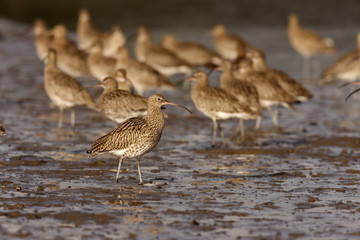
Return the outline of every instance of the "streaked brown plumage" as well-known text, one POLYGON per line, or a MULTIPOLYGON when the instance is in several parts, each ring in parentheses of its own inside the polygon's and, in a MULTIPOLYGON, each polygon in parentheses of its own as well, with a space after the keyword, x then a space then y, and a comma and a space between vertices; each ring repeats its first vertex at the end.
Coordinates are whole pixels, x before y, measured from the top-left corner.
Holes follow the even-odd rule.
POLYGON ((290 43, 295 50, 304 58, 303 75, 305 80, 310 78, 310 61, 311 57, 315 56, 321 53, 330 54, 335 54, 336 52, 333 41, 328 38, 324 38, 318 35, 314 32, 304 28, 300 27, 297 15, 293 13, 289 15, 288 22, 288 27, 287 31, 290 43))
POLYGON ((58 126, 60 129, 62 126, 63 113, 64 109, 71 108, 72 112, 71 117, 71 126, 74 127, 75 125, 75 111, 73 107, 81 105, 85 105, 90 108, 96 110, 98 109, 96 104, 94 100, 87 91, 85 91, 80 83, 75 79, 69 75, 60 71, 57 67, 57 54, 55 49, 49 49, 47 58, 47 62, 44 71, 44 80, 45 90, 48 96, 53 103, 59 108, 60 112, 60 116, 58 126))
POLYGON ((53 30, 54 36, 54 41, 52 46, 57 52, 57 63, 59 68, 66 73, 74 77, 77 77, 86 75, 90 75, 90 73, 86 61, 86 54, 78 49, 73 41, 67 38, 67 30, 65 26, 61 24, 57 24, 59 25, 54 26, 53 30))
POLYGON ((6 132, 1 121, 0 122, 0 135, 6 135, 6 132))
MULTIPOLYGON (((277 127, 279 126, 278 121, 278 106, 281 105, 287 108, 294 109, 291 104, 296 103, 296 98, 285 91, 277 81, 269 76, 264 72, 257 72, 253 69, 250 61, 245 59, 244 59, 239 62, 234 71, 234 77, 241 80, 250 82, 256 86, 259 96, 260 103, 263 108, 267 108, 272 118, 273 123, 277 127), (274 105, 275 107, 275 113, 270 107, 274 105)), ((259 120, 255 128, 259 128, 261 123, 259 120)))
POLYGON ((175 74, 182 73, 186 75, 191 75, 194 71, 193 67, 189 63, 184 60, 177 57, 174 53, 159 45, 152 43, 149 32, 145 27, 138 27, 138 34, 135 49, 136 56, 138 61, 143 62, 147 64, 166 76, 170 76, 175 74))
POLYGON ((216 24, 211 30, 211 32, 214 37, 214 46, 216 50, 220 55, 223 58, 227 60, 234 61, 242 57, 244 57, 246 50, 246 44, 244 40, 238 36, 237 36, 233 34, 227 33, 225 26, 222 24, 216 24))
POLYGON ((197 83, 193 88, 191 92, 192 100, 198 110, 213 121, 213 131, 212 144, 214 147, 217 133, 217 128, 219 128, 221 137, 224 145, 225 142, 221 128, 221 125, 217 121, 229 119, 233 118, 244 119, 255 119, 259 117, 259 113, 255 112, 246 104, 240 103, 237 98, 230 93, 222 89, 218 88, 210 87, 208 83, 208 79, 206 73, 202 71, 198 71, 200 72, 195 73, 193 77, 186 79, 196 81, 197 83))
POLYGON ((122 68, 126 70, 128 79, 130 80, 134 87, 137 92, 141 95, 148 91, 153 90, 161 91, 164 90, 172 90, 176 89, 176 86, 168 80, 165 76, 154 69, 145 63, 143 63, 131 58, 130 54, 127 48, 123 47, 118 50, 117 57, 117 62, 115 66, 116 69, 122 68))
POLYGON ((171 51, 175 53, 177 56, 191 64, 193 67, 204 66, 208 67, 208 66, 212 67, 220 65, 222 61, 221 57, 217 54, 208 49, 204 46, 200 44, 192 42, 183 42, 178 40, 172 35, 164 35, 162 38, 162 46, 171 51))
POLYGON ((248 54, 247 57, 251 60, 253 69, 258 72, 262 72, 270 78, 275 79, 282 88, 289 94, 294 96, 297 100, 302 102, 307 101, 312 97, 312 93, 308 90, 301 84, 299 82, 292 78, 284 72, 276 69, 271 69, 266 66, 265 59, 264 55, 260 52, 253 52, 252 54, 248 54))
MULTIPOLYGON (((257 90, 255 85, 250 82, 241 80, 236 80, 233 76, 233 72, 232 65, 230 61, 225 60, 222 64, 220 70, 224 71, 223 72, 220 78, 220 87, 233 94, 237 98, 239 102, 248 106, 253 111, 261 118, 261 107, 257 90)), ((238 127, 235 132, 237 133, 240 131, 243 138, 245 134, 243 123, 243 119, 239 119, 239 123, 238 127)))
POLYGON ((132 93, 128 91, 119 89, 116 80, 112 77, 106 77, 101 84, 94 85, 94 86, 103 87, 104 91, 100 97, 98 101, 98 106, 101 112, 108 118, 115 122, 120 123, 125 121, 130 118, 135 117, 142 116, 146 115, 147 107, 147 99, 140 96, 132 93))
POLYGON ((337 79, 348 82, 355 80, 360 77, 360 32, 357 36, 357 49, 348 52, 339 58, 328 68, 324 71, 322 75, 322 79, 319 84, 324 84, 337 79))
POLYGON ((119 164, 116 176, 116 181, 118 181, 122 162, 124 158, 130 158, 137 157, 137 167, 141 185, 143 183, 140 165, 140 160, 141 156, 152 150, 156 146, 160 139, 165 122, 163 116, 161 109, 161 106, 166 105, 170 105, 181 106, 174 103, 168 102, 162 95, 154 94, 148 98, 147 115, 142 117, 130 118, 118 127, 106 135, 96 140, 94 144, 92 144, 91 149, 86 152, 92 155, 90 156, 103 153, 111 153, 119 156, 119 164))
POLYGON ((45 61, 44 60, 48 53, 48 48, 50 48, 54 38, 53 34, 47 29, 46 24, 43 19, 37 19, 34 21, 33 28, 34 33, 35 37, 34 40, 34 44, 36 48, 36 52, 38 56, 41 61, 45 61))
POLYGON ((90 71, 93 76, 100 81, 102 81, 105 77, 109 76, 113 76, 115 72, 115 68, 116 60, 112 58, 103 56, 102 51, 103 50, 101 41, 97 40, 94 44, 89 50, 89 54, 87 57, 87 64, 90 71))

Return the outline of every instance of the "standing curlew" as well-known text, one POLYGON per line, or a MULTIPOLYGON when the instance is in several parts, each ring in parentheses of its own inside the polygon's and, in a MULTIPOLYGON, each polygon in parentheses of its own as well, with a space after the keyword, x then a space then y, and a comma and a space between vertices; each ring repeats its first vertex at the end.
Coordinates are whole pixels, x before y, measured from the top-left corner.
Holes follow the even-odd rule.
MULTIPOLYGON (((224 89, 232 94, 237 98, 240 103, 247 105, 253 111, 261 118, 261 107, 259 99, 259 95, 257 91, 256 86, 250 82, 245 81, 241 80, 236 80, 233 76, 232 62, 225 60, 219 69, 223 72, 220 78, 220 88, 224 89)), ((245 132, 243 123, 243 119, 239 119, 239 124, 235 132, 238 133, 240 130, 241 134, 241 138, 245 136, 245 132)))
POLYGON ((159 45, 152 43, 149 32, 145 27, 139 27, 138 32, 135 49, 136 56, 139 62, 144 62, 166 76, 170 76, 175 74, 182 73, 186 75, 191 75, 194 71, 193 67, 187 62, 183 60, 178 57, 172 52, 165 48, 159 45))
POLYGON ((86 50, 90 48, 95 42, 96 41, 101 38, 103 33, 97 29, 94 28, 91 23, 91 17, 89 12, 87 9, 83 8, 84 9, 80 9, 78 17, 77 29, 76 29, 78 44, 79 49, 84 50, 86 50))
POLYGON ((194 67, 203 66, 210 67, 219 66, 222 61, 221 57, 217 54, 211 51, 202 45, 197 43, 191 42, 182 42, 178 40, 172 35, 164 35, 162 38, 162 46, 169 50, 173 52, 179 57, 190 63, 194 67))
MULTIPOLYGON (((297 15, 293 13, 291 13, 288 18, 288 26, 287 31, 290 43, 295 50, 304 58, 303 69, 303 76, 304 80, 310 80, 310 64, 311 58, 321 53, 331 54, 335 54, 336 52, 333 41, 329 38, 325 38, 321 37, 312 31, 300 27, 297 15)), ((314 66, 314 70, 318 71, 319 66, 314 66)))
POLYGON ((96 140, 94 144, 92 144, 91 149, 86 152, 92 155, 91 156, 104 153, 111 153, 119 156, 119 163, 115 181, 118 182, 122 162, 124 158, 130 158, 137 157, 137 165, 140 182, 141 185, 143 183, 140 165, 140 160, 141 156, 152 150, 156 146, 160 139, 165 122, 161 108, 164 105, 172 105, 181 107, 191 112, 190 110, 180 105, 167 101, 161 94, 153 94, 148 98, 147 115, 142 117, 130 118, 118 127, 106 135, 96 140))
POLYGON ((193 77, 186 79, 187 80, 193 80, 198 83, 192 88, 191 94, 192 100, 199 111, 211 119, 213 123, 213 127, 212 146, 214 146, 216 140, 217 130, 219 127, 220 134, 223 144, 225 144, 225 140, 222 131, 220 121, 218 124, 217 121, 229 119, 233 118, 244 119, 255 119, 260 116, 258 112, 254 112, 249 106, 238 101, 238 99, 228 92, 222 89, 210 87, 208 83, 208 79, 206 73, 202 71, 196 72, 193 77))
POLYGON ((284 72, 276 69, 272 69, 267 67, 265 62, 265 58, 262 52, 254 52, 250 54, 247 54, 247 58, 251 60, 253 69, 258 72, 265 74, 269 78, 275 79, 278 83, 286 92, 295 97, 297 101, 303 102, 307 101, 312 97, 312 93, 308 90, 301 84, 299 82, 292 78, 284 72))
MULTIPOLYGON (((250 82, 255 85, 258 92, 259 96, 260 103, 262 107, 268 109, 275 127, 279 128, 278 117, 278 106, 281 105, 289 109, 293 109, 292 104, 296 102, 296 98, 285 91, 281 86, 275 79, 270 77, 264 72, 257 72, 253 69, 249 60, 243 59, 238 64, 234 72, 234 77, 241 80, 250 82), (275 111, 272 110, 271 106, 275 106, 275 111)), ((260 126, 261 122, 261 118, 259 118, 256 124, 257 130, 260 126)))
POLYGON ((100 81, 102 81, 105 77, 114 75, 115 69, 116 60, 112 58, 103 56, 102 53, 103 48, 100 40, 97 40, 89 50, 89 54, 87 58, 87 64, 90 71, 93 76, 100 81))
POLYGON ((112 77, 106 77, 101 83, 93 86, 94 87, 103 87, 104 91, 100 97, 98 101, 98 106, 101 112, 108 118, 117 123, 122 123, 128 119, 134 117, 142 116, 146 115, 147 107, 147 99, 140 96, 132 93, 128 91, 119 89, 116 80, 112 77))
POLYGON ((6 135, 6 132, 1 121, 0 122, 0 135, 6 135))
POLYGON ((70 76, 60 71, 57 67, 57 54, 55 49, 49 49, 47 58, 47 62, 44 71, 44 80, 45 90, 48 96, 53 103, 59 108, 60 112, 58 127, 62 128, 63 114, 64 109, 71 108, 71 125, 73 129, 75 125, 75 111, 73 107, 81 105, 85 105, 90 108, 96 110, 98 109, 96 104, 94 100, 87 91, 84 90, 81 85, 77 80, 70 76))
POLYGON ((65 26, 60 24, 54 26, 53 30, 54 37, 54 41, 52 46, 57 52, 57 63, 59 68, 66 73, 73 77, 77 77, 85 75, 90 75, 90 73, 86 61, 86 54, 78 49, 73 41, 67 38, 67 30, 65 26))
POLYGON ((38 56, 41 61, 45 61, 44 60, 48 53, 48 48, 50 48, 53 41, 54 37, 47 28, 45 22, 41 19, 36 19, 33 24, 33 29, 35 37, 34 39, 34 43, 36 50, 36 52, 38 56))
POLYGON ((127 76, 131 81, 136 91, 141 95, 148 91, 153 90, 161 91, 164 90, 173 90, 177 87, 168 80, 165 76, 154 69, 145 63, 143 63, 131 58, 129 51, 126 47, 123 47, 118 50, 117 55, 117 62, 115 66, 115 70, 121 68, 126 70, 127 76))
POLYGON ((216 50, 221 56, 223 58, 227 60, 234 61, 240 58, 245 56, 246 46, 246 44, 244 40, 238 36, 237 36, 233 34, 227 33, 225 26, 222 24, 216 24, 211 30, 211 32, 214 37, 214 46, 216 50))
POLYGON ((357 49, 348 52, 339 58, 328 68, 323 72, 322 76, 322 80, 320 81, 320 85, 327 83, 333 80, 338 79, 348 82, 355 80, 360 77, 360 33, 358 33, 357 38, 357 49))
POLYGON ((104 37, 100 40, 102 40, 103 47, 103 51, 102 53, 104 56, 111 57, 115 58, 117 54, 117 50, 120 48, 125 46, 126 44, 126 38, 123 32, 121 27, 117 25, 114 25, 111 32, 108 36, 109 37, 104 37))
POLYGON ((113 57, 119 47, 125 46, 126 42, 126 38, 120 26, 117 25, 113 26, 112 31, 109 33, 103 32, 99 30, 92 26, 91 21, 91 17, 89 11, 84 8, 79 11, 77 27, 76 31, 78 43, 78 48, 84 51, 88 50, 96 41, 101 41, 103 48, 103 55, 109 57, 113 57))

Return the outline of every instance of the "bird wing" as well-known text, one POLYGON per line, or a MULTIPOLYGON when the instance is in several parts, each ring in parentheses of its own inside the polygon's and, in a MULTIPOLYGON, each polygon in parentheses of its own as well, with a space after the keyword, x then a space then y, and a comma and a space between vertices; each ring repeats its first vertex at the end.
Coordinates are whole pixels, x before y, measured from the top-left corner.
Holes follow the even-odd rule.
POLYGON ((92 144, 91 149, 87 152, 93 155, 100 153, 107 152, 114 150, 122 150, 128 148, 132 144, 143 137, 146 133, 146 128, 147 124, 146 120, 142 117, 134 117, 136 118, 131 118, 126 121, 118 127, 109 133, 102 137, 96 140, 94 144, 92 144))
POLYGON ((144 98, 138 95, 132 93, 128 91, 124 90, 117 89, 107 94, 101 98, 101 104, 106 104, 114 106, 113 108, 115 108, 119 110, 121 109, 122 111, 125 109, 132 112, 134 111, 138 111, 143 110, 144 112, 147 108, 147 99, 144 98))
POLYGON ((184 65, 189 66, 189 64, 183 60, 179 58, 173 53, 166 49, 160 46, 153 44, 151 44, 147 52, 146 57, 146 62, 150 62, 157 65, 164 66, 180 66, 184 65))
POLYGON ((196 104, 199 109, 207 109, 207 111, 232 113, 246 111, 248 110, 248 107, 238 101, 237 98, 228 92, 222 89, 216 88, 210 88, 210 87, 200 91, 195 91, 196 96, 192 99, 198 99, 198 101, 195 100, 196 104))

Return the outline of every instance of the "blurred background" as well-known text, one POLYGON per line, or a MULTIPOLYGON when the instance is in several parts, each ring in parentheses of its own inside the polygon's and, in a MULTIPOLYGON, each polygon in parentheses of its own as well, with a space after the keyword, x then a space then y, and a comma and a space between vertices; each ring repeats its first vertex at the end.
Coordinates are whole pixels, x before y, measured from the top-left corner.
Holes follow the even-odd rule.
POLYGON ((301 25, 316 27, 326 27, 330 26, 339 28, 359 26, 360 22, 360 0, 278 0, 274 1, 264 0, 153 0, 76 0, 49 1, 39 0, 0 0, 0 17, 6 18, 25 23, 31 23, 36 18, 44 18, 50 26, 60 22, 65 24, 71 30, 75 30, 78 10, 82 7, 86 7, 91 11, 93 25, 105 30, 110 29, 113 24, 120 24, 127 31, 131 31, 140 25, 145 25, 151 28, 180 28, 184 29, 195 27, 208 28, 217 23, 222 23, 230 27, 234 26, 247 27, 285 26, 287 22, 287 16, 291 11, 299 14, 301 25))

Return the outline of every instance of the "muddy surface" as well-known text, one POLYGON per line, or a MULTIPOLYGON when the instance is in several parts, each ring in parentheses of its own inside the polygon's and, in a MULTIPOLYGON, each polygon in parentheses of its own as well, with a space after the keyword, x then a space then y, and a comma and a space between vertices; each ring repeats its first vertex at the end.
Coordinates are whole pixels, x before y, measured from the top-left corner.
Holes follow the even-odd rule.
MULTIPOLYGON (((240 141, 231 137, 237 121, 227 121, 222 125, 229 144, 210 148, 212 129, 212 122, 196 111, 190 115, 179 109, 168 107, 165 111, 169 116, 160 142, 154 150, 143 157, 141 163, 145 185, 139 186, 135 160, 124 160, 120 184, 114 182, 118 162, 116 156, 106 155, 89 158, 86 153, 92 141, 113 129, 114 124, 97 113, 82 107, 76 109, 76 124, 75 133, 70 132, 69 112, 64 113, 66 118, 63 131, 57 129, 58 110, 51 105, 43 89, 43 64, 37 59, 30 33, 24 35, 24 29, 28 27, 0 18, 0 117, 7 132, 7 136, 0 136, 0 239, 360 239, 360 216, 359 113, 359 104, 355 96, 345 104, 344 99, 351 89, 336 90, 336 85, 320 87, 313 83, 305 85, 314 92, 314 98, 310 102, 297 106, 297 112, 281 109, 280 123, 282 128, 279 132, 273 129, 269 115, 265 112, 261 131, 253 131, 254 122, 246 122, 246 140, 240 141)), ((284 70, 297 79, 301 79, 301 58, 289 47, 285 26, 272 28, 231 28, 266 52, 269 65, 284 70)), ((355 38, 358 28, 317 28, 321 34, 333 37, 340 50, 338 55, 355 48, 355 38)), ((181 38, 201 42, 211 47, 211 38, 190 28, 184 33, 177 29, 173 33, 181 38)), ((163 93, 169 100, 185 105, 194 110, 188 91, 179 89, 176 93, 163 93)), ((323 68, 334 61, 336 57, 320 57, 323 68)), ((159 39, 168 29, 153 29, 154 38, 159 39)), ((216 86, 219 73, 211 76, 211 83, 216 86)), ((92 79, 80 79, 84 86, 92 84, 92 79)))

